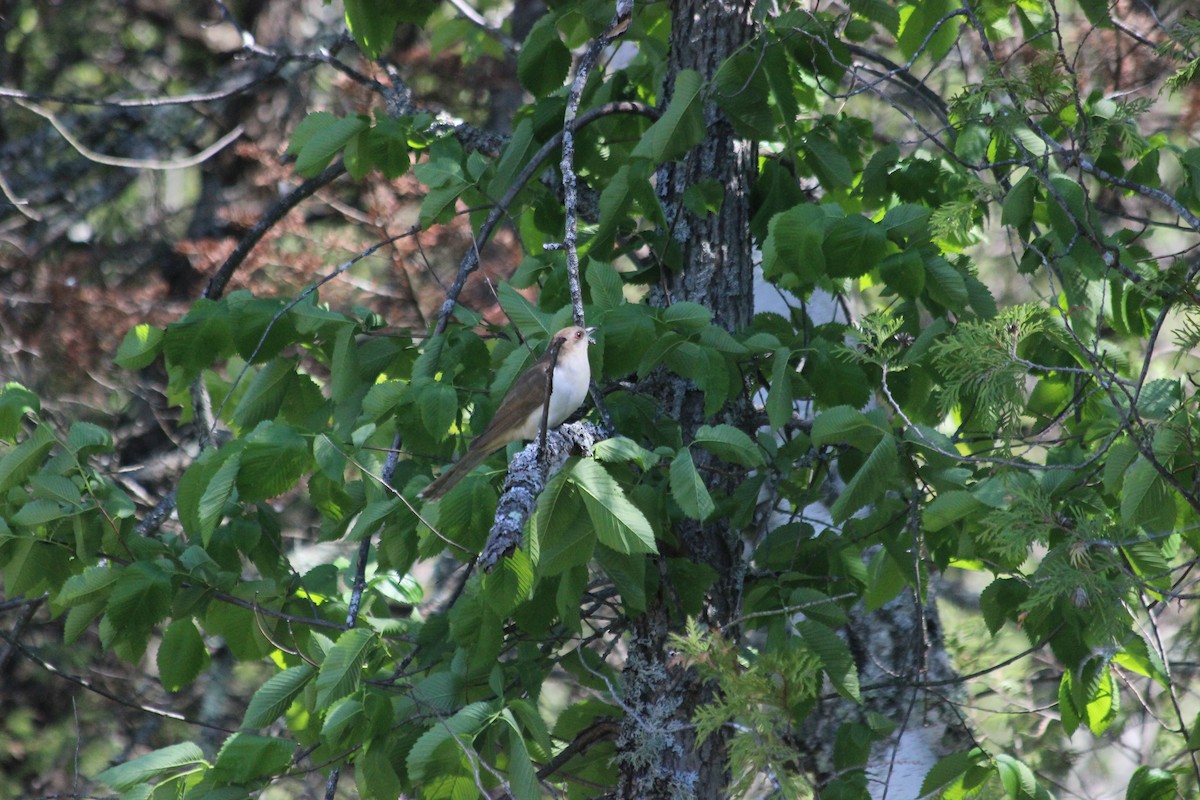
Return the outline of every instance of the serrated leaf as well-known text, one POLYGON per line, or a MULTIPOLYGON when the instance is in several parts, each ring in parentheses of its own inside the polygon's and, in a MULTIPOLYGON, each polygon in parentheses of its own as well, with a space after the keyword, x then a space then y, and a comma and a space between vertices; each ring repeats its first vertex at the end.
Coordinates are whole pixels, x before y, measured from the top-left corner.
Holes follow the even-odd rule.
POLYGON ((712 319, 712 311, 703 305, 690 301, 677 301, 668 307, 663 313, 663 320, 667 325, 676 329, 685 335, 696 332, 709 325, 712 319))
POLYGON ((621 553, 657 553, 653 529, 645 516, 625 495, 619 484, 599 463, 589 459, 580 459, 571 470, 571 480, 577 486, 600 542, 621 553))
POLYGON ((956 269, 940 256, 925 258, 926 279, 925 284, 926 291, 933 300, 949 310, 960 312, 964 309, 970 298, 964 278, 956 269))
POLYGON ((623 282, 619 272, 610 264, 589 258, 586 270, 585 277, 589 290, 591 302, 599 309, 603 311, 609 310, 618 306, 624 301, 623 282))
POLYGON ((494 569, 483 577, 482 585, 490 608, 497 616, 505 617, 522 602, 528 599, 532 591, 534 583, 534 571, 527 552, 521 549, 517 549, 507 557, 501 559, 494 569))
POLYGON ((994 766, 1004 788, 1009 797, 1018 800, 1028 797, 1033 798, 1036 792, 1036 781, 1031 769, 1027 765, 1008 755, 1002 753, 994 756, 994 766))
POLYGON ((6 492, 14 486, 23 481, 41 465, 46 455, 56 442, 55 436, 46 425, 38 425, 29 438, 12 448, 0 459, 0 494, 6 492))
POLYGON ((553 315, 540 310, 506 282, 501 282, 497 290, 497 298, 506 315, 520 332, 529 337, 540 332, 548 339, 557 331, 554 327, 553 315))
POLYGON ((314 122, 312 131, 306 131, 307 137, 299 148, 295 165, 296 172, 302 175, 311 177, 321 172, 329 163, 337 152, 343 148, 349 140, 368 127, 369 123, 363 116, 351 116, 342 118, 321 118, 318 124, 314 122))
POLYGON ((180 480, 177 492, 177 502, 180 521, 189 535, 200 539, 203 544, 207 545, 224 511, 225 504, 232 492, 236 481, 241 453, 239 448, 227 447, 220 450, 208 450, 187 469, 180 480))
POLYGON ((1144 766, 1139 766, 1134 772, 1129 782, 1126 794, 1126 800, 1176 800, 1180 797, 1178 784, 1174 775, 1163 769, 1144 766))
POLYGON ((919 793, 919 797, 933 796, 938 790, 957 779, 971 766, 979 762, 979 752, 977 748, 970 751, 955 753, 942 758, 929 770, 922 783, 919 793))
POLYGON ((242 732, 235 732, 225 741, 217 755, 213 770, 222 782, 237 783, 246 783, 260 777, 274 775, 282 772, 288 767, 296 747, 295 743, 285 739, 242 732))
POLYGON ((794 207, 773 216, 768 223, 768 233, 763 245, 763 271, 766 278, 785 289, 798 290, 813 284, 825 274, 826 266, 822 245, 825 234, 825 214, 816 206, 806 203, 794 207))
POLYGON ((566 473, 560 472, 551 477, 539 498, 533 522, 533 535, 530 542, 531 554, 537 563, 539 576, 554 576, 572 567, 585 564, 591 559, 596 540, 596 533, 577 489, 568 482, 566 473))
POLYGON ((856 278, 875 268, 883 259, 888 247, 887 236, 884 228, 857 214, 852 214, 832 222, 826 233, 822 247, 827 274, 832 277, 856 278))
POLYGON ((156 661, 161 682, 168 691, 176 692, 191 684, 209 663, 209 655, 202 638, 191 618, 185 618, 174 621, 164 630, 156 661))
POLYGON ((69 511, 63 509, 59 503, 42 499, 33 499, 22 506, 9 520, 12 524, 28 528, 36 527, 69 515, 69 511))
POLYGON ((67 439, 67 446, 70 451, 81 457, 94 452, 111 452, 113 448, 113 440, 109 431, 97 425, 87 422, 77 421, 72 423, 67 439))
POLYGON ((203 752, 198 745, 191 743, 181 743, 156 750, 126 763, 105 770, 96 776, 96 779, 122 792, 131 790, 143 784, 149 783, 160 776, 186 768, 206 765, 203 752))
POLYGON ((878 430, 876 424, 864 414, 851 406, 842 405, 833 407, 820 412, 813 421, 811 435, 812 443, 818 447, 834 444, 849 444, 862 443, 864 434, 874 436, 878 430))
POLYGON ((984 508, 983 504, 973 497, 970 492, 958 490, 952 490, 947 492, 942 492, 922 511, 923 527, 926 531, 935 532, 984 508))
POLYGON ((644 158, 656 164, 676 158, 701 141, 706 131, 702 111, 703 102, 699 92, 704 85, 700 74, 692 70, 680 70, 675 76, 671 99, 658 120, 653 123, 631 153, 632 158, 644 158))
POLYGON ((123 368, 133 370, 145 368, 155 360, 161 350, 164 333, 162 329, 140 322, 128 331, 120 344, 114 360, 117 365, 123 368))
POLYGON ((618 436, 602 441, 593 446, 593 456, 600 461, 611 463, 630 462, 637 464, 641 469, 646 470, 651 468, 662 459, 659 455, 643 447, 627 437, 618 436))
POLYGON ((1168 486, 1152 464, 1143 456, 1139 456, 1126 472, 1121 493, 1121 503, 1120 508, 1122 521, 1131 525, 1140 525, 1152 531, 1171 524, 1174 520, 1174 503, 1168 486), (1164 518, 1163 509, 1169 511, 1169 520, 1164 518))
POLYGON ((317 673, 315 668, 308 664, 302 664, 284 670, 269 678, 253 695, 246 709, 242 724, 242 728, 260 728, 270 724, 283 715, 317 673))
POLYGON ((236 480, 236 485, 240 498, 247 502, 255 502, 280 495, 292 487, 311 468, 312 463, 307 440, 292 426, 282 423, 267 421, 259 424, 244 440, 245 444, 240 456, 236 480))
POLYGON ((289 359, 273 359, 260 368, 244 394, 240 398, 231 418, 239 430, 249 431, 262 421, 274 419, 283 406, 296 376, 296 361, 289 359))
POLYGON ((416 403, 423 424, 435 441, 440 441, 445 439, 455 421, 458 411, 458 398, 454 387, 448 384, 439 382, 432 382, 412 386, 417 395, 416 403))
POLYGON ((695 466, 690 450, 683 448, 677 452, 670 465, 669 480, 672 497, 688 517, 702 521, 710 516, 715 510, 715 504, 695 466))
POLYGON ((834 687, 843 696, 856 702, 860 701, 858 675, 852 654, 845 642, 826 626, 812 620, 801 620, 796 623, 796 628, 807 647, 816 655, 834 687))
POLYGON ((346 631, 340 636, 334 646, 327 654, 318 674, 316 684, 317 696, 316 703, 317 707, 326 707, 357 689, 361 682, 363 670, 368 657, 377 645, 377 637, 372 630, 361 628, 355 628, 346 631))
POLYGON ((95 602, 108 597, 112 586, 120 576, 120 571, 106 565, 92 565, 82 572, 69 578, 64 582, 55 599, 55 603, 62 606, 72 606, 95 602))
POLYGON ((791 383, 791 376, 794 370, 789 363, 791 351, 788 347, 781 347, 774 355, 771 381, 765 404, 768 420, 773 429, 781 429, 792 419, 794 401, 791 383))
POLYGON ((860 509, 879 498, 892 482, 899 471, 899 465, 895 439, 891 435, 885 434, 844 488, 830 508, 830 513, 834 522, 839 523, 843 522, 860 509))
POLYGON ((422 781, 434 760, 435 751, 445 742, 453 742, 456 747, 462 742, 470 742, 495 712, 492 702, 477 701, 462 708, 448 719, 437 721, 419 737, 408 754, 406 764, 409 776, 414 781, 422 781))
POLYGON ((20 433, 22 420, 27 414, 35 416, 39 413, 41 408, 39 398, 23 386, 14 382, 7 382, 0 391, 0 440, 14 441, 20 433))
POLYGON ((543 97, 563 87, 571 64, 571 53, 562 41, 557 28, 554 14, 545 14, 533 25, 520 49, 517 62, 517 74, 522 86, 536 97, 543 97))
POLYGON ((696 432, 694 442, 725 461, 747 467, 761 467, 765 462, 762 452, 757 443, 745 432, 731 425, 722 423, 714 426, 703 425, 696 432))

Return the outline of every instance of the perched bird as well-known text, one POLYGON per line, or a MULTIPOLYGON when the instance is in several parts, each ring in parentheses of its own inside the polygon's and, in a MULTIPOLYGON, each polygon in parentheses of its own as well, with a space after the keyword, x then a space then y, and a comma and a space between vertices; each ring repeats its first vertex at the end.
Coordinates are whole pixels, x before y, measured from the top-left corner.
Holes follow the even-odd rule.
POLYGON ((473 441, 462 458, 422 491, 419 496, 426 500, 440 498, 489 455, 512 441, 535 439, 540 432, 546 397, 550 364, 555 363, 547 420, 547 430, 557 427, 579 407, 586 396, 590 382, 590 369, 587 350, 591 333, 596 329, 573 326, 562 329, 555 334, 546 352, 517 378, 503 400, 485 431, 473 441))

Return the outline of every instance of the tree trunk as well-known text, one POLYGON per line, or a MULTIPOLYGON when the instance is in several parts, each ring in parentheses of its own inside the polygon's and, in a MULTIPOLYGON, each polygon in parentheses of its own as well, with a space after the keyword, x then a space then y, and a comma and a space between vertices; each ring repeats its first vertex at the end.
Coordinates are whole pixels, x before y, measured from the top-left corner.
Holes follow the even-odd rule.
MULTIPOLYGON (((658 173, 657 184, 672 234, 680 249, 682 271, 665 275, 654 300, 661 305, 687 300, 707 306, 713 313, 715 322, 732 331, 748 325, 753 309, 749 200, 757 160, 753 145, 738 138, 713 104, 704 109, 708 136, 680 162, 668 164, 658 173), (704 180, 716 180, 726 189, 720 212, 700 219, 683 208, 683 190, 704 180)), ((722 730, 699 744, 690 722, 696 708, 711 698, 712 689, 687 668, 671 661, 667 637, 683 621, 672 617, 672 589, 666 568, 661 568, 657 594, 648 598, 647 613, 634 621, 624 679, 627 712, 617 744, 621 774, 618 796, 632 800, 655 798, 724 798, 730 778, 726 735, 722 730)), ((668 96, 679 70, 691 69, 710 79, 725 59, 748 40, 753 30, 750 2, 679 0, 673 4, 673 26, 666 92, 668 96)), ((737 638, 735 627, 730 625, 740 605, 744 566, 739 538, 725 520, 681 524, 676 532, 689 558, 714 568, 716 575, 704 621, 727 637, 737 638)), ((658 399, 664 415, 681 422, 685 442, 704 421, 703 394, 687 381, 660 371, 648 379, 644 389, 658 399)), ((751 410, 748 394, 727 408, 725 421, 746 428, 751 410)), ((728 474, 709 483, 714 494, 729 493, 742 477, 728 474)))

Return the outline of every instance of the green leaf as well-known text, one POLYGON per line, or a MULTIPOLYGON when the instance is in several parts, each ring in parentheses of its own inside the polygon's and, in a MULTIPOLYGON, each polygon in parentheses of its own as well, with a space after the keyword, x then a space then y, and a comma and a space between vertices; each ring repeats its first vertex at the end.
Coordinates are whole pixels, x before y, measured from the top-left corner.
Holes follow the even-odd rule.
POLYGON ((702 479, 697 470, 689 449, 683 447, 676 454, 671 463, 669 472, 671 495, 688 517, 702 521, 708 518, 715 510, 715 505, 702 479))
POLYGON ((633 615, 646 609, 646 559, 638 554, 626 555, 605 547, 600 547, 595 549, 595 558, 600 567, 613 582, 619 593, 626 615, 633 615))
POLYGON ((114 360, 117 365, 126 369, 137 370, 149 366, 157 357, 161 350, 164 334, 163 330, 140 322, 127 332, 120 345, 114 360))
POLYGON ((164 774, 173 773, 189 768, 207 765, 200 747, 192 743, 182 743, 160 749, 123 764, 105 770, 96 776, 98 780, 122 792, 126 792, 144 784, 150 783, 164 774))
POLYGON ((553 315, 540 310, 529 301, 507 282, 500 282, 497 291, 497 298, 505 314, 522 334, 530 336, 540 333, 548 340, 556 331, 553 315))
POLYGON ((0 390, 0 440, 14 441, 20 433, 22 420, 27 414, 35 416, 39 413, 41 408, 39 398, 33 393, 16 382, 8 382, 0 390))
POLYGON ((230 497, 237 479, 241 453, 240 448, 228 446, 219 450, 207 450, 187 469, 180 480, 177 492, 177 503, 180 522, 189 535, 200 539, 203 544, 207 545, 217 525, 224 513, 225 504, 230 497))
POLYGON ((994 767, 1008 796, 1014 800, 1022 800, 1034 797, 1036 793, 1036 781, 1031 769, 1022 762, 1005 754, 996 754, 994 758, 994 767))
POLYGON ((825 274, 826 265, 822 248, 825 234, 825 215, 818 207, 811 204, 801 204, 773 216, 768 224, 768 233, 763 245, 763 276, 785 289, 798 290, 813 284, 825 274))
POLYGON ((468 745, 485 724, 495 713, 494 703, 477 701, 462 708, 448 719, 435 721, 433 725, 421 735, 408 753, 406 764, 410 779, 419 782, 426 778, 427 773, 435 764, 434 755, 440 746, 447 743, 449 747, 459 748, 468 745))
POLYGON ((362 628, 354 628, 344 632, 327 654, 318 674, 316 682, 317 697, 316 707, 326 707, 356 690, 361 683, 363 670, 369 657, 378 645, 376 634, 370 630, 362 628))
POLYGON ((508 785, 514 800, 540 800, 542 794, 537 776, 524 741, 514 722, 508 733, 508 785))
POLYGON ((952 490, 940 493, 925 507, 922 517, 924 530, 931 532, 935 532, 984 508, 983 504, 973 497, 970 492, 958 490, 952 490))
POLYGON ((1126 794, 1126 800, 1176 800, 1180 797, 1178 784, 1174 776, 1166 770, 1144 766, 1139 766, 1134 772, 1129 782, 1126 794))
POLYGON ((437 4, 426 0, 413 0, 403 3, 394 3, 383 0, 344 0, 346 24, 359 47, 368 59, 377 59, 391 43, 396 27, 403 18, 421 24, 437 4))
POLYGON ((161 682, 168 691, 176 692, 191 684, 209 663, 209 655, 202 638, 191 618, 183 618, 175 621, 165 629, 157 655, 157 665, 161 682))
POLYGON ((585 278, 589 288, 591 302, 600 310, 608 310, 617 307, 624 301, 623 286, 623 281, 620 274, 611 264, 593 259, 589 259, 587 263, 585 278))
POLYGON ((966 283, 961 273, 939 255, 925 258, 926 278, 925 285, 930 298, 947 309, 960 312, 964 309, 969 299, 966 283))
POLYGON ((842 405, 833 407, 820 412, 813 421, 811 435, 813 445, 819 447, 834 444, 850 444, 862 449, 873 446, 880 431, 876 423, 864 414, 851 406, 842 405))
POLYGON ((59 503, 42 499, 34 499, 22 506, 9 520, 12 524, 28 528, 37 527, 69 515, 68 511, 64 510, 59 503))
POLYGON ((538 504, 533 521, 533 535, 531 539, 531 552, 536 541, 538 570, 539 576, 554 576, 574 566, 586 564, 591 558, 596 540, 595 529, 585 510, 580 494, 568 481, 565 472, 559 472, 551 478, 538 500, 538 504))
POLYGON ((1139 456, 1126 472, 1122 488, 1120 509, 1122 521, 1131 525, 1139 525, 1152 532, 1167 530, 1173 526, 1175 518, 1174 501, 1169 486, 1156 469, 1144 456, 1139 456))
POLYGON ((140 561, 131 564, 123 570, 114 584, 107 603, 106 618, 114 627, 118 633, 117 641, 128 642, 131 648, 139 655, 146 645, 152 628, 170 613, 175 593, 171 575, 161 569, 156 562, 140 561))
POLYGON ((88 422, 76 421, 71 424, 66 443, 68 449, 78 457, 83 457, 95 452, 111 452, 113 448, 113 440, 109 431, 97 425, 88 422))
POLYGON ((79 574, 66 580, 55 599, 55 603, 62 606, 75 606, 107 598, 113 585, 120 576, 120 571, 108 565, 92 565, 79 574))
POLYGON ((895 440, 893 436, 885 434, 844 488, 830 508, 831 517, 835 523, 842 523, 860 509, 881 497, 899 474, 899 464, 895 440))
POLYGON ((663 320, 665 324, 685 335, 696 332, 708 326, 712 319, 712 311, 705 306, 691 301, 677 301, 668 307, 663 313, 663 320))
POLYGON ((796 628, 805 644, 817 657, 835 689, 846 698, 856 702, 860 701, 858 675, 852 654, 845 642, 826 626, 812 620, 801 620, 796 623, 796 628))
POLYGON ((859 277, 878 266, 887 252, 887 234, 884 228, 857 214, 853 214, 834 221, 826 233, 822 247, 827 274, 832 277, 859 277))
POLYGON ((9 450, 0 460, 0 496, 25 479, 41 466, 46 455, 57 441, 54 435, 47 425, 38 425, 27 439, 9 450))
POLYGON ((290 392, 296 376, 296 361, 289 359, 273 359, 260 368, 244 394, 240 398, 234 411, 232 419, 238 430, 249 431, 260 422, 272 419, 278 414, 290 392))
POLYGON ((807 134, 803 140, 802 151, 807 165, 817 177, 824 187, 831 190, 839 190, 849 188, 854 180, 854 171, 848 159, 826 136, 819 132, 814 131, 807 134))
POLYGON ((642 470, 648 470, 657 464, 661 459, 659 455, 643 447, 627 437, 617 436, 597 443, 593 448, 593 456, 599 461, 611 463, 631 462, 637 464, 642 470))
POLYGON ((302 664, 284 670, 272 676, 254 693, 246 709, 242 724, 242 728, 259 728, 267 726, 283 715, 317 673, 314 667, 308 664, 302 664))
POLYGON ((1032 175, 1027 175, 1014 185, 1005 197, 1002 206, 1001 222, 1005 225, 1009 225, 1019 228, 1026 226, 1032 221, 1036 188, 1038 184, 1036 178, 1032 175))
POLYGON ((242 732, 235 732, 225 741, 217 755, 213 770, 222 782, 245 783, 264 776, 273 776, 286 770, 296 748, 295 743, 285 739, 242 732))
POLYGON ((888 210, 879 225, 885 232, 888 239, 900 245, 924 244, 930 240, 929 222, 932 212, 927 206, 904 203, 896 206, 888 210))
POLYGON ((783 346, 774 355, 771 381, 765 405, 769 423, 775 429, 781 429, 792 420, 794 409, 794 401, 791 383, 791 376, 794 370, 789 363, 791 352, 789 348, 783 346))
POLYGON ((413 385, 412 389, 416 394, 416 403, 423 424, 435 441, 441 441, 446 438, 457 417, 458 411, 458 399, 456 391, 452 385, 440 382, 428 382, 413 385))
POLYGON ((747 467, 757 467, 765 464, 765 459, 759 446, 747 433, 731 425, 722 423, 715 426, 703 425, 696 432, 694 442, 725 461, 747 467))
POLYGON ((656 165, 678 157, 703 139, 706 129, 702 113, 703 103, 700 92, 704 82, 700 74, 692 70, 682 70, 676 74, 671 99, 660 117, 646 132, 631 154, 632 158, 645 158, 656 165))
POLYGON ((521 47, 517 62, 517 74, 522 86, 536 97, 543 97, 562 88, 567 77, 571 63, 571 53, 561 39, 557 28, 554 14, 544 14, 533 26, 521 47))
MULTIPOLYGON (((349 140, 368 127, 368 120, 360 116, 339 118, 330 115, 318 117, 310 127, 304 131, 305 137, 303 145, 298 148, 295 169, 299 174, 309 177, 317 175, 330 163, 336 153, 344 147, 349 140)), ((317 116, 312 114, 305 121, 317 116)))
POLYGON ((528 553, 521 549, 517 549, 507 557, 502 559, 492 571, 484 575, 482 585, 490 610, 499 617, 506 617, 521 603, 528 599, 532 592, 534 583, 534 571, 528 553))
POLYGON ((657 553, 654 533, 650 523, 640 509, 628 500, 620 486, 600 464, 593 460, 581 459, 572 468, 571 479, 579 490, 600 542, 621 553, 657 553))
POLYGON ((927 773, 921 785, 919 797, 934 796, 938 790, 959 778, 971 766, 980 762, 981 751, 976 747, 969 751, 954 753, 940 759, 927 773))
POLYGON ((287 491, 313 466, 307 440, 292 426, 282 423, 268 421, 259 424, 245 439, 237 474, 236 485, 241 501, 255 502, 277 496, 287 491))

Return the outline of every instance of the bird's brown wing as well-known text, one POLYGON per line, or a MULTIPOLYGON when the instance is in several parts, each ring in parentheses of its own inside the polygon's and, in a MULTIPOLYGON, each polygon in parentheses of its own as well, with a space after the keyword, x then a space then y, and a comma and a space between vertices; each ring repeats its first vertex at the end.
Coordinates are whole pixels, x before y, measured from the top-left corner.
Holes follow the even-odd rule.
POLYGON ((490 452, 529 434, 522 429, 532 412, 545 406, 547 375, 549 360, 544 356, 521 374, 510 388, 486 429, 472 445, 471 449, 480 448, 490 452))

